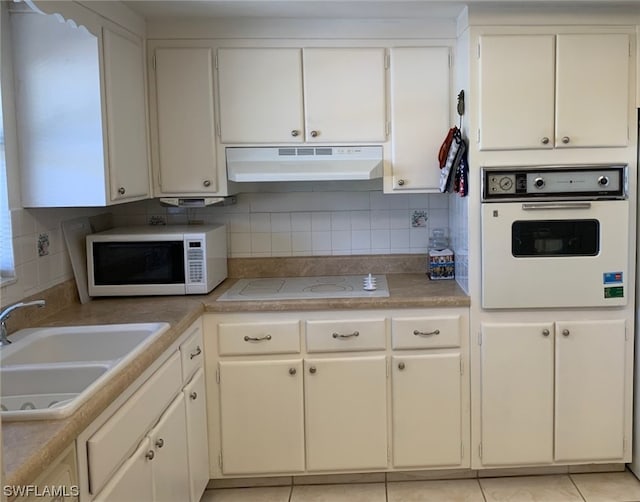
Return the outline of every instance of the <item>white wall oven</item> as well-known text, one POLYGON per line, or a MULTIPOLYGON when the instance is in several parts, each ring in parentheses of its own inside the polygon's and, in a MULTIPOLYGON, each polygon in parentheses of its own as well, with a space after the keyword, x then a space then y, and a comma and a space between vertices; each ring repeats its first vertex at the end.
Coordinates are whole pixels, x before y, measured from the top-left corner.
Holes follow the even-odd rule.
POLYGON ((482 168, 481 238, 482 242, 482 306, 487 309, 626 306, 629 291, 628 262, 629 204, 627 198, 627 165, 582 165, 578 166, 546 166, 482 168))

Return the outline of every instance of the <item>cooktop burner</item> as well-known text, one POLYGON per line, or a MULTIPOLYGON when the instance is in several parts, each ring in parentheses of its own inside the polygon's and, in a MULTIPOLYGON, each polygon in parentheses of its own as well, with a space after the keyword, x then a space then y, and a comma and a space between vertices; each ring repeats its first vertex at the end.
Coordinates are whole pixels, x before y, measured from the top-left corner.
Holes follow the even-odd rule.
POLYGON ((219 298, 218 301, 235 301, 305 299, 326 298, 352 298, 389 297, 388 285, 385 275, 373 275, 376 285, 376 289, 371 291, 363 288, 367 276, 362 275, 346 276, 294 277, 247 279, 241 279, 219 298))

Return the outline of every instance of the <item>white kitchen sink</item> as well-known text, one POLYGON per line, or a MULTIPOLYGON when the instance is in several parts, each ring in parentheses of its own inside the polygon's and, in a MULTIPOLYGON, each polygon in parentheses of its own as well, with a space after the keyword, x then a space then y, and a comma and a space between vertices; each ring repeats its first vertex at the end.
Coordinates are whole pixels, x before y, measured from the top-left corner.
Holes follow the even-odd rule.
POLYGON ((120 324, 26 329, 15 333, 11 338, 13 344, 0 348, 0 404, 2 420, 24 420, 65 418, 91 397, 92 393, 107 382, 117 369, 123 366, 143 352, 156 338, 169 329, 169 323, 139 323, 135 324, 120 324))
POLYGON ((105 361, 117 360, 130 354, 153 335, 166 331, 170 325, 166 323, 142 323, 138 324, 125 324, 61 327, 27 329, 19 331, 10 337, 13 344, 0 349, 0 366, 76 362, 105 361))

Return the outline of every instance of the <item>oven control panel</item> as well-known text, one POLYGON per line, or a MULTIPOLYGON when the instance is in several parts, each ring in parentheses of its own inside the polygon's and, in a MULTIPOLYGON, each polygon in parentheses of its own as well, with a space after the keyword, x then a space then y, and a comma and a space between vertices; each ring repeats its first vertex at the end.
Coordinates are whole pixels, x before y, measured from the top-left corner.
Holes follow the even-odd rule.
POLYGON ((626 198, 626 165, 621 165, 597 166, 539 166, 512 168, 482 168, 482 201, 545 199, 619 199, 626 198))

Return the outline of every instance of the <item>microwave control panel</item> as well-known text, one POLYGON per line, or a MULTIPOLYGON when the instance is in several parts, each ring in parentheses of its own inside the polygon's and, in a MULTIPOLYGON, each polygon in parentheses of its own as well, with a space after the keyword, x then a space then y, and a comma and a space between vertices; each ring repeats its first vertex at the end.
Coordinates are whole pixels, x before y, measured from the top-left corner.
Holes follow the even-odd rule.
POLYGON ((188 284, 199 284, 204 283, 205 261, 205 255, 203 241, 198 239, 187 239, 185 244, 186 261, 187 265, 186 269, 188 274, 188 284))
POLYGON ((483 184, 482 197, 484 202, 494 201, 540 199, 626 199, 626 166, 592 166, 570 167, 544 167, 536 166, 527 168, 482 168, 482 180, 483 184))

